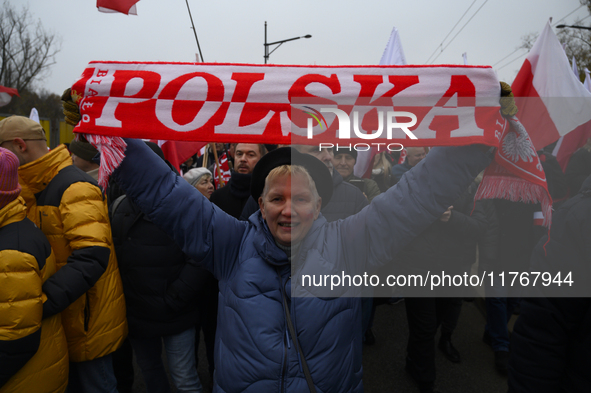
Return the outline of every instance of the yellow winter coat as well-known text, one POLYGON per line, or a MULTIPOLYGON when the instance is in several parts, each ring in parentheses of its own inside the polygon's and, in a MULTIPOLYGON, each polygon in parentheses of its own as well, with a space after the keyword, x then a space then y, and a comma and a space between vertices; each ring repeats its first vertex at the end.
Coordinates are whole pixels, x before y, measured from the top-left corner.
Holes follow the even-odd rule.
POLYGON ((4 385, 0 387, 0 393, 64 392, 68 381, 68 356, 67 343, 59 314, 42 320, 43 299, 42 284, 55 273, 56 269, 54 256, 45 236, 27 218, 23 199, 19 197, 0 210, 0 299, 0 352, 4 354, 0 363, 0 381, 4 375, 12 375, 4 385))
POLYGON ((44 304, 44 315, 62 312, 62 321, 68 341, 70 361, 79 362, 91 360, 110 354, 120 347, 127 334, 126 313, 122 285, 112 240, 106 201, 100 189, 94 180, 73 165, 67 149, 63 144, 38 159, 19 167, 19 180, 27 206, 27 215, 45 233, 55 254, 58 270, 64 269, 55 280, 49 280, 44 288, 49 300, 44 304))

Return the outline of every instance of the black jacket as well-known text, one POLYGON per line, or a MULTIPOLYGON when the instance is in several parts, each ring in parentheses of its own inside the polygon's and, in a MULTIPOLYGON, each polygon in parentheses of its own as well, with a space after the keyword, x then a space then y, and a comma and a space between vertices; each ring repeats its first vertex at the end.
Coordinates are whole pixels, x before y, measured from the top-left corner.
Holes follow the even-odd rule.
POLYGON ((225 212, 236 218, 239 218, 245 205, 250 196, 250 186, 252 174, 241 174, 237 172, 232 172, 230 181, 223 187, 216 190, 211 196, 210 201, 219 207, 225 212))
POLYGON ((130 337, 155 337, 180 333, 194 325, 197 317, 197 297, 203 286, 201 280, 207 274, 196 262, 186 256, 173 240, 148 219, 131 200, 124 195, 111 204, 111 221, 112 233, 125 295, 130 337))
POLYGON ((591 377, 589 373, 591 369, 591 299, 588 295, 588 287, 591 277, 591 176, 581 186, 581 193, 564 203, 562 207, 554 213, 552 226, 549 235, 542 238, 535 248, 531 258, 531 271, 550 272, 554 278, 557 272, 561 272, 563 280, 568 272, 572 272, 573 286, 558 288, 559 293, 545 286, 530 287, 529 296, 543 296, 523 299, 520 315, 515 325, 512 337, 509 371, 509 392, 555 393, 560 392, 587 392, 591 390, 591 377), (584 297, 551 297, 560 294, 564 295, 573 288, 584 297))
POLYGON ((591 174, 591 152, 584 147, 582 147, 575 152, 571 157, 565 171, 565 175, 567 180, 570 191, 570 195, 573 196, 577 194, 586 178, 591 174))
POLYGON ((409 271, 419 272, 436 269, 443 270, 447 273, 466 271, 476 260, 476 244, 486 232, 488 225, 487 214, 485 210, 487 202, 483 201, 474 202, 475 187, 471 187, 454 201, 450 219, 446 222, 437 220, 427 229, 413 240, 397 257, 398 262, 410 267, 409 271))

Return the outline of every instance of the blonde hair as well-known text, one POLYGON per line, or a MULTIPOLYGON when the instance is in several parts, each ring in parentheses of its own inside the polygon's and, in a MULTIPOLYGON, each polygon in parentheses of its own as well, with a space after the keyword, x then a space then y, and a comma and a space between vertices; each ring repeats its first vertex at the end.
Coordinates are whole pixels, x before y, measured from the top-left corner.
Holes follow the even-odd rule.
POLYGON ((271 182, 280 177, 285 176, 290 176, 301 175, 307 180, 309 187, 314 199, 315 204, 320 198, 314 181, 309 173, 303 166, 297 165, 281 165, 271 170, 265 179, 265 183, 263 191, 261 196, 264 201, 269 189, 271 182))

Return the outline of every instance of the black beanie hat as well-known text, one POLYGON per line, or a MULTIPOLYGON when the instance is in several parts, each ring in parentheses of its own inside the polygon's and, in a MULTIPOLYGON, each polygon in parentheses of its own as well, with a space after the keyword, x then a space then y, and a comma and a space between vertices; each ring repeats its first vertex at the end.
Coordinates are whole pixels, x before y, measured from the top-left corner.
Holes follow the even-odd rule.
POLYGON ((327 167, 318 159, 310 155, 301 153, 295 149, 288 147, 282 147, 269 152, 260 159, 253 170, 251 185, 251 195, 257 202, 264 189, 265 180, 270 172, 275 168, 284 165, 300 165, 306 169, 314 181, 319 195, 322 199, 322 208, 331 200, 333 190, 332 177, 327 167))
POLYGON ((333 146, 334 155, 341 154, 347 154, 353 157, 356 162, 358 154, 356 150, 351 148, 348 146, 335 146, 334 148, 333 146))
POLYGON ((78 141, 76 140, 72 140, 68 147, 69 151, 84 160, 91 162, 94 156, 98 154, 98 150, 88 142, 82 138, 78 141))

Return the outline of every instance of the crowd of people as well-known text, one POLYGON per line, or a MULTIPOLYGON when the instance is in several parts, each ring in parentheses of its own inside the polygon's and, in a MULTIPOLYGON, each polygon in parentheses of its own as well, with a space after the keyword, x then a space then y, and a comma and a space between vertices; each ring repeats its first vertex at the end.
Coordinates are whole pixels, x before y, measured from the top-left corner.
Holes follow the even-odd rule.
MULTIPOLYGON (((312 266, 357 266, 366 271, 379 271, 389 264, 408 274, 430 270, 434 266, 462 273, 473 268, 528 271, 530 264, 543 264, 545 270, 560 263, 563 253, 582 265, 591 261, 591 167, 587 158, 590 148, 572 157, 577 170, 557 171, 550 155, 540 151, 556 210, 553 229, 547 234, 534 225, 535 205, 501 200, 474 200, 482 170, 491 162, 491 150, 482 146, 407 149, 401 161, 399 152, 384 151, 374 157, 370 179, 353 175, 358 153, 352 148, 321 148, 304 145, 283 146, 243 143, 211 144, 211 154, 192 157, 179 168, 172 167, 157 144, 127 138, 126 156, 104 190, 98 186, 98 151, 82 138, 49 151, 44 131, 37 122, 15 115, 0 122, 0 392, 132 392, 134 353, 148 392, 171 392, 167 369, 177 392, 204 392, 197 370, 198 361, 206 361, 215 392, 363 392, 362 347, 377 343, 371 327, 379 303, 404 300, 408 326, 406 370, 420 392, 436 392, 435 350, 439 349, 451 363, 463 359, 451 340, 461 312, 463 297, 420 297, 374 298, 370 288, 360 296, 292 297, 294 271, 312 266), (197 356, 202 331, 206 360, 197 356)), ((523 299, 506 287, 487 285, 483 339, 491 348, 491 366, 507 377, 510 392, 589 392, 591 381, 586 371, 591 364, 591 302, 587 299, 523 299), (511 335, 507 323, 518 307, 520 316, 511 335)))

